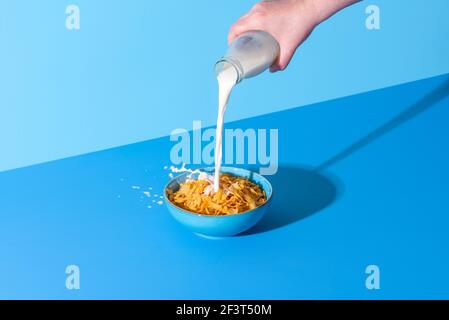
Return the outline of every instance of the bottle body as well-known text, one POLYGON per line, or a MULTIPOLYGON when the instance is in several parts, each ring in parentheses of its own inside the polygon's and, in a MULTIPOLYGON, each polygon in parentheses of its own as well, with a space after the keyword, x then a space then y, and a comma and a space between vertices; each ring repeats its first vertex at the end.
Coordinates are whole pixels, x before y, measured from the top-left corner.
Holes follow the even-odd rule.
POLYGON ((280 47, 275 38, 265 31, 257 30, 245 32, 234 40, 229 47, 224 57, 217 62, 215 70, 218 75, 222 70, 231 66, 235 68, 238 74, 238 78, 237 82, 239 82, 243 79, 255 76, 263 72, 271 66, 279 56, 280 47))

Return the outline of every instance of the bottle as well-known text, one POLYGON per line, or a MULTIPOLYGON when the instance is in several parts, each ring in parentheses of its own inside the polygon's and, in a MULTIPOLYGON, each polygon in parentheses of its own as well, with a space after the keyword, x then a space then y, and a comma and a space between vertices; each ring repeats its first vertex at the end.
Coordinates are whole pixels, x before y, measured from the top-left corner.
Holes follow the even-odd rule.
POLYGON ((259 30, 245 32, 234 40, 229 47, 224 57, 223 57, 215 64, 215 72, 217 75, 222 71, 230 66, 234 67, 237 73, 237 83, 244 79, 256 76, 270 67, 278 57, 280 52, 280 48, 279 44, 275 38, 267 32, 259 30))

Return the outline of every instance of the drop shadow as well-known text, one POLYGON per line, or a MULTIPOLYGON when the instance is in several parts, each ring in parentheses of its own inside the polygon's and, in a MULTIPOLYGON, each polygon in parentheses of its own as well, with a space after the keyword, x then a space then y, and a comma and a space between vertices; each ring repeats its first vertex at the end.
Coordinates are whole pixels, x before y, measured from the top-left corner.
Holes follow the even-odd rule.
POLYGON ((449 96, 449 80, 447 80, 415 103, 385 123, 350 145, 325 161, 317 167, 317 171, 325 170, 338 162, 343 160, 359 150, 385 135, 391 131, 419 115, 437 104, 448 96, 449 96))
POLYGON ((270 231, 293 223, 306 218, 318 212, 332 204, 342 192, 342 185, 336 178, 322 172, 318 172, 312 168, 300 167, 292 165, 283 165, 278 168, 278 172, 272 176, 267 176, 273 187, 274 193, 269 207, 264 217, 252 228, 241 234, 243 236, 270 231))
MULTIPOLYGON (((449 80, 445 80, 443 83, 406 109, 385 123, 323 162, 315 168, 298 167, 294 165, 286 165, 280 166, 277 174, 267 177, 273 185, 274 192, 271 205, 266 214, 259 223, 249 230, 240 235, 245 236, 265 232, 283 227, 308 217, 328 207, 342 195, 343 184, 335 177, 325 172, 328 168, 352 155, 361 149, 434 106, 449 96, 449 80)), ((252 172, 258 169, 252 167, 252 172)))

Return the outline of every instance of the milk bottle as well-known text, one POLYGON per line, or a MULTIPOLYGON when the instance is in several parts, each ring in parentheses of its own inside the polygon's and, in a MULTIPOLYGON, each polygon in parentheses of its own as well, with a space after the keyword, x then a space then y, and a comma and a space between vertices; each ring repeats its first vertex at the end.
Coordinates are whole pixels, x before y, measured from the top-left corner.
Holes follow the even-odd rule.
POLYGON ((218 113, 216 131, 215 158, 214 192, 217 192, 219 188, 219 176, 221 168, 222 156, 222 139, 224 116, 230 95, 235 85, 244 79, 258 75, 270 67, 279 56, 280 46, 273 36, 266 32, 259 30, 255 30, 244 33, 235 39, 229 47, 225 55, 216 63, 215 70, 219 86, 219 96, 218 113))

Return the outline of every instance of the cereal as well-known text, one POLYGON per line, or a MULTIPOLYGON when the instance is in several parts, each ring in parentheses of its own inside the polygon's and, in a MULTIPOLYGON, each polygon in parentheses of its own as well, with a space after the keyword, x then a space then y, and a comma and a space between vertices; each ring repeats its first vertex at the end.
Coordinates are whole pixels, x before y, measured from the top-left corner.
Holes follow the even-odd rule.
POLYGON ((169 200, 176 205, 186 210, 200 214, 211 215, 230 215, 244 212, 260 206, 266 202, 266 195, 260 186, 243 177, 234 176, 229 174, 222 174, 220 177, 220 187, 218 191, 214 192, 210 181, 206 180, 188 180, 180 185, 179 191, 174 192, 168 188, 167 192, 169 200))

